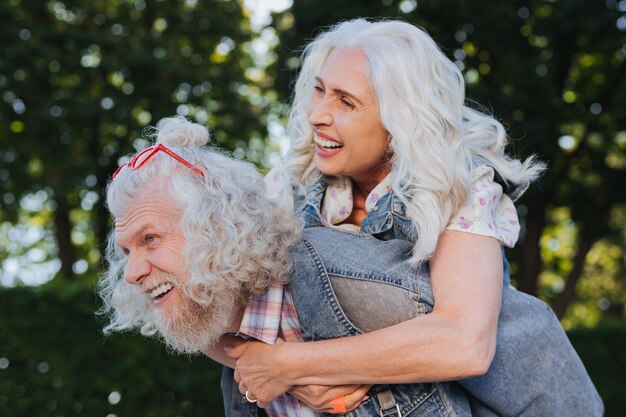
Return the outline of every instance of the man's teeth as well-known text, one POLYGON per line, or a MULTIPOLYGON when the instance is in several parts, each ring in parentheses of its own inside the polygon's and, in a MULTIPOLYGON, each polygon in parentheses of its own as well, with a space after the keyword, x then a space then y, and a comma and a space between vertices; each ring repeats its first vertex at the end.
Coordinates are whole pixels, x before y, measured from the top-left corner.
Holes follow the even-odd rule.
POLYGON ((317 136, 314 136, 314 139, 315 143, 319 145, 320 147, 333 149, 343 147, 341 146, 344 146, 337 142, 323 139, 317 136))
POLYGON ((152 290, 151 289, 150 294, 151 298, 157 298, 163 295, 169 291, 174 287, 172 283, 167 282, 162 284, 161 284, 152 290))

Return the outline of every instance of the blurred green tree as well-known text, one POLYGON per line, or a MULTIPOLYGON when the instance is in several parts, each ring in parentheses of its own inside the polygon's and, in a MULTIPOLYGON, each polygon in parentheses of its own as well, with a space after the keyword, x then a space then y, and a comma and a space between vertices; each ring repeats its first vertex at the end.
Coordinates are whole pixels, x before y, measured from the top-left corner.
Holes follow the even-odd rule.
POLYGON ((288 100, 299 62, 297 53, 322 27, 355 17, 399 17, 425 28, 464 72, 468 88, 468 98, 482 105, 504 123, 513 139, 510 150, 519 157, 534 154, 549 163, 549 170, 539 183, 531 188, 519 202, 519 211, 524 227, 521 241, 511 255, 513 262, 513 277, 519 289, 542 297, 552 303, 557 314, 562 317, 574 300, 581 301, 587 296, 621 320, 624 316, 625 227, 626 129, 623 122, 626 110, 626 1, 609 0, 605 2, 586 0, 557 1, 545 0, 493 2, 485 1, 386 0, 358 3, 341 0, 301 0, 294 3, 290 10, 273 16, 281 37, 275 73, 282 100, 288 100), (611 266, 587 275, 590 253, 607 245, 611 248, 611 266), (588 275, 614 284, 590 286, 613 290, 593 294, 576 291, 581 277, 588 275), (558 225, 569 230, 568 238, 573 239, 571 252, 559 251, 560 240, 545 233, 558 225), (563 218, 555 214, 564 207, 568 214, 563 218))
POLYGON ((25 196, 38 196, 40 208, 50 212, 58 253, 49 254, 61 260, 60 275, 70 279, 77 259, 97 260, 107 234, 108 216, 102 204, 102 189, 121 158, 141 146, 140 133, 146 125, 156 123, 160 118, 176 114, 187 116, 212 127, 213 143, 243 157, 250 141, 262 142, 266 136, 263 115, 268 104, 262 75, 254 72, 251 43, 254 36, 246 12, 238 1, 220 0, 201 2, 186 0, 165 1, 119 0, 35 1, 8 0, 0 4, 0 92, 0 216, 13 222, 28 206, 23 203, 25 196))

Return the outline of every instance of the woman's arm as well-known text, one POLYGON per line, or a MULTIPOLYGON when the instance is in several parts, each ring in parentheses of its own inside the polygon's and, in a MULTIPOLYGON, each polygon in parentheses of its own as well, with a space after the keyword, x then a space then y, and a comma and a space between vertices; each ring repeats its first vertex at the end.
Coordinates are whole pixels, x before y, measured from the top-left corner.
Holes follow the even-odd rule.
POLYGON ((230 355, 238 357, 237 370, 246 387, 264 402, 268 402, 291 386, 312 384, 329 385, 377 383, 405 383, 452 380, 483 374, 488 370, 495 350, 496 331, 501 299, 502 281, 502 262, 500 244, 496 239, 463 232, 446 230, 442 233, 434 256, 429 265, 435 305, 432 313, 383 329, 354 337, 307 343, 285 343, 273 348, 259 343, 255 343, 229 350, 230 355))

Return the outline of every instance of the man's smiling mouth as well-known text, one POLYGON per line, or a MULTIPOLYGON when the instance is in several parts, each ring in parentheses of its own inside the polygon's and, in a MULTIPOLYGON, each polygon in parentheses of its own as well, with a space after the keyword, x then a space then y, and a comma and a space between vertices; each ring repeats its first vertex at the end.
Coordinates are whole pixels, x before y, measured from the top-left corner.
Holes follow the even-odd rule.
POLYGON ((166 283, 162 283, 150 290, 146 291, 150 296, 153 300, 158 300, 160 299, 168 293, 174 288, 173 284, 169 282, 164 282, 166 283))

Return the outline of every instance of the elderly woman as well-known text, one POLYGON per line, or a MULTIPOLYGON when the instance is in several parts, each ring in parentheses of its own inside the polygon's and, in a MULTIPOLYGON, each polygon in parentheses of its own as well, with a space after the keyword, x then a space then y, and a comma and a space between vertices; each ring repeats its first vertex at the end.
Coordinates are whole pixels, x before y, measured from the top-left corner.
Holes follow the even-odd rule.
MULTIPOLYGON (((430 314, 420 315, 402 323, 354 337, 305 343, 282 343, 272 347, 254 342, 227 351, 238 359, 236 373, 242 392, 249 392, 263 405, 292 387, 301 385, 392 384, 463 379, 487 374, 496 352, 496 332, 503 288, 503 260, 501 245, 513 246, 520 230, 512 200, 519 196, 544 167, 530 159, 523 163, 504 154, 507 139, 502 125, 492 117, 465 105, 463 76, 426 33, 413 25, 397 21, 370 22, 360 19, 342 23, 321 34, 305 48, 288 127, 293 142, 285 159, 267 178, 276 198, 295 208, 308 227, 337 227, 356 234, 368 233, 384 240, 404 239, 412 242, 411 260, 417 264, 428 262, 435 305, 430 314)), ((303 401, 340 413, 353 408, 360 401, 329 400, 328 396, 312 396, 304 390, 292 389, 303 401)), ((383 315, 390 303, 374 304, 383 315)), ((301 318, 315 311, 297 311, 301 318)))

